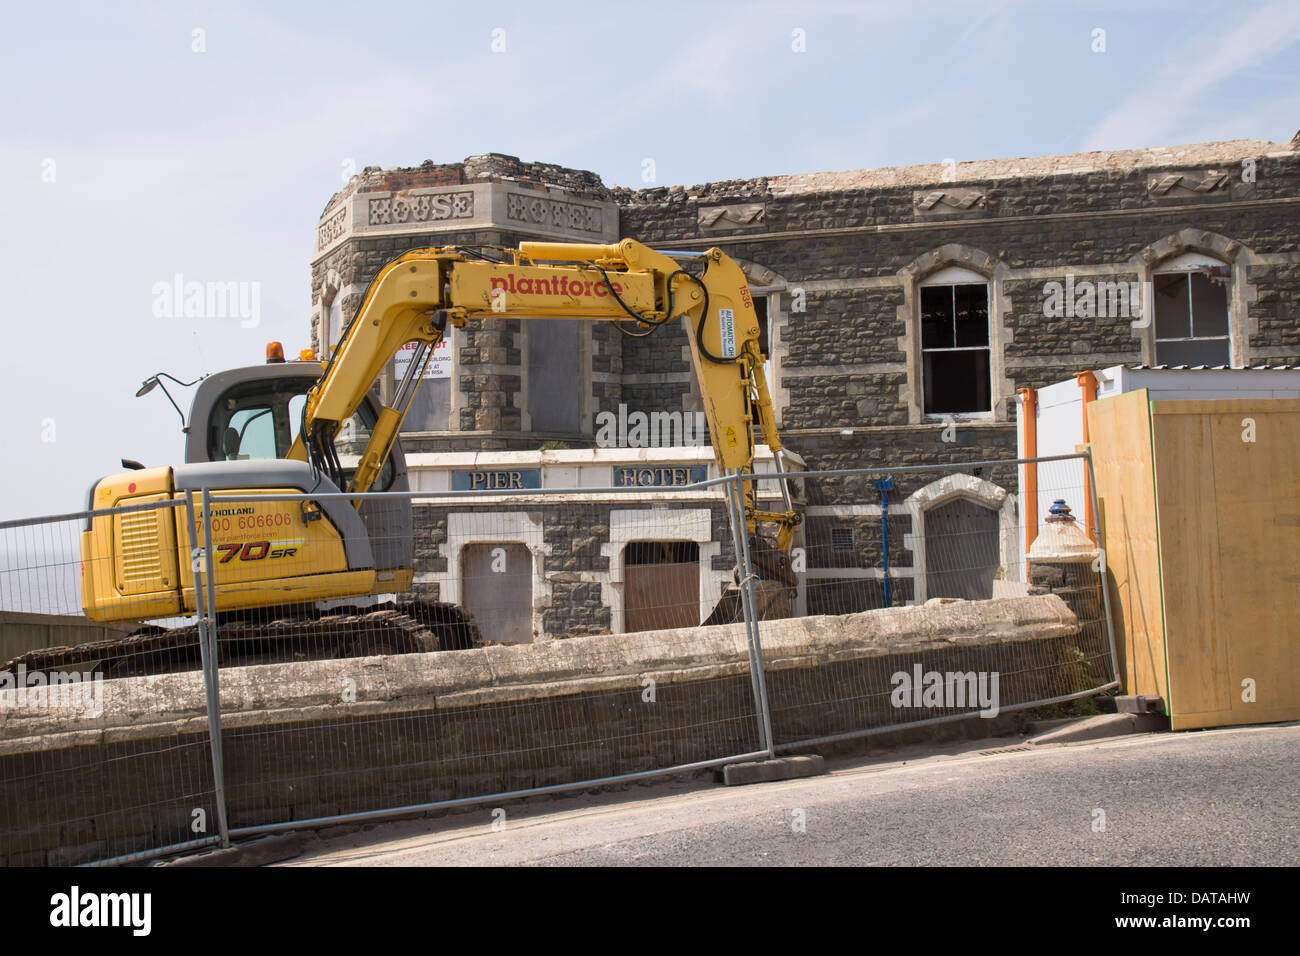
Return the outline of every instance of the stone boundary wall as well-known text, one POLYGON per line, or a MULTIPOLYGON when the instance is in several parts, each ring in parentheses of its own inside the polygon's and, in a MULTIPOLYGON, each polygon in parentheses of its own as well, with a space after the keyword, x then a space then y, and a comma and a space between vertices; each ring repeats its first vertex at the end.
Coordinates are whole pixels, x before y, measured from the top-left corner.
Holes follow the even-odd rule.
MULTIPOLYGON (((604 636, 453 652, 234 668, 220 673, 229 826, 239 828, 568 783, 725 757, 757 750, 756 723, 743 624, 604 636), (656 703, 643 702, 646 677, 655 682, 656 703), (356 700, 344 701, 341 689, 354 683, 356 700)), ((162 835, 184 833, 197 807, 214 823, 202 677, 194 672, 105 682, 103 714, 94 718, 51 710, 0 712, 0 779, 5 781, 0 813, 0 861, 9 865, 85 862, 173 842, 162 835), (148 808, 112 806, 110 794, 148 794, 148 808)), ((961 710, 899 710, 889 706, 890 674, 902 670, 1000 670, 1002 708, 1089 688, 1104 678, 1079 672, 1079 660, 1097 660, 1105 636, 1087 634, 1058 596, 1047 595, 982 602, 949 601, 845 615, 763 622, 762 633, 776 742, 912 721, 961 710)))

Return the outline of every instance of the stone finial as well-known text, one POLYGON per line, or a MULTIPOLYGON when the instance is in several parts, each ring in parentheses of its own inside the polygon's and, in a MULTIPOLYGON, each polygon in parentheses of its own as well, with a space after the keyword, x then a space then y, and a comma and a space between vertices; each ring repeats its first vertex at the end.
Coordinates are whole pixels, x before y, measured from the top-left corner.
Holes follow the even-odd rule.
POLYGON ((1073 522, 1076 520, 1072 514, 1072 510, 1066 503, 1064 499, 1055 499, 1049 510, 1049 515, 1045 520, 1051 522, 1073 522))
POLYGON ((1030 564, 1071 564, 1092 561, 1098 556, 1097 547, 1078 524, 1070 508, 1063 499, 1056 499, 1049 509, 1049 514, 1044 520, 1044 527, 1035 539, 1029 551, 1028 558, 1030 564))

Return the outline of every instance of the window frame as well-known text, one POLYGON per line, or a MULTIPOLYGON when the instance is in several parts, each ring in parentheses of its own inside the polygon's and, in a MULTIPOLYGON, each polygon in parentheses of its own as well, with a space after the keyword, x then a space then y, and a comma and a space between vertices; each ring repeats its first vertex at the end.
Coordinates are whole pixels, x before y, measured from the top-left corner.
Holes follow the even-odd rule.
POLYGON ((751 289, 751 296, 759 323, 759 346, 766 365, 771 360, 772 342, 771 313, 772 306, 770 293, 754 293, 751 289), (761 313, 757 306, 762 301, 762 308, 761 313), (766 344, 766 349, 762 348, 766 344))
MULTIPOLYGON (((233 460, 226 457, 222 443, 225 429, 234 415, 243 410, 268 408, 274 427, 276 456, 253 459, 233 459, 261 461, 284 460, 297 437, 301 423, 300 416, 293 413, 296 401, 304 400, 314 381, 304 378, 301 389, 288 383, 292 380, 252 379, 234 383, 220 394, 212 406, 208 421, 203 426, 205 432, 204 449, 207 461, 219 462, 233 460), (224 415, 227 423, 218 435, 211 421, 218 415, 224 415), (230 402, 235 402, 233 409, 227 406, 230 402)), ((396 475, 393 453, 391 449, 374 481, 371 491, 384 491, 391 487, 396 475)), ((378 420, 378 415, 368 396, 358 406, 351 420, 358 418, 368 434, 372 434, 378 420)), ((356 469, 356 464, 344 467, 349 474, 356 469)))
POLYGON ((995 386, 994 347, 995 338, 994 317, 994 291, 992 278, 961 266, 948 265, 929 274, 916 284, 916 307, 915 311, 917 368, 921 380, 917 404, 921 413, 921 421, 929 423, 955 421, 995 421, 998 402, 995 386), (926 356, 930 353, 968 351, 985 351, 987 357, 989 409, 961 412, 932 412, 927 409, 927 389, 929 382, 926 371, 926 356), (982 346, 956 346, 955 288, 964 285, 982 285, 985 291, 986 344, 982 346), (924 313, 922 301, 925 288, 946 287, 954 289, 953 347, 926 348, 924 342, 924 313))
POLYGON ((1232 302, 1233 282, 1232 265, 1213 256, 1201 253, 1189 252, 1175 257, 1157 265, 1151 272, 1152 299, 1150 321, 1151 365, 1181 365, 1189 363, 1172 363, 1161 360, 1159 353, 1161 342, 1225 342, 1227 353, 1225 367, 1233 367, 1234 347, 1237 343, 1234 331, 1232 302), (1225 335, 1197 336, 1195 332, 1194 298, 1192 294, 1191 275, 1198 273, 1209 275, 1211 269, 1227 270, 1228 280, 1224 287, 1225 335), (1177 275, 1185 277, 1188 303, 1188 337, 1163 338, 1159 336, 1156 312, 1155 284, 1159 276, 1177 275))

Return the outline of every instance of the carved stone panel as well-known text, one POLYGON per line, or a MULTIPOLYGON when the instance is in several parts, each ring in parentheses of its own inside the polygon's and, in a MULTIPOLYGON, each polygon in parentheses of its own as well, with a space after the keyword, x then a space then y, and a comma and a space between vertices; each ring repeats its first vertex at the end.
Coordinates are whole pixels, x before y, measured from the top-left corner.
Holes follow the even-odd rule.
POLYGON ((697 223, 701 232, 731 232, 764 226, 765 218, 765 203, 749 203, 745 204, 706 206, 698 208, 697 223))
POLYGON ((599 205, 553 198, 541 195, 510 191, 505 196, 505 218, 513 224, 548 227, 563 232, 589 233, 593 238, 600 238, 604 232, 603 217, 604 211, 599 205))
POLYGON ((1222 169, 1201 169, 1197 170, 1175 170, 1149 174, 1147 178, 1147 197, 1156 202, 1187 200, 1222 200, 1248 198, 1254 191, 1254 183, 1240 181, 1240 175, 1234 175, 1234 171, 1222 169))
POLYGON ((982 187, 955 187, 914 191, 913 196, 914 215, 918 218, 940 218, 984 213, 987 205, 986 190, 982 187))
POLYGON ((316 258, 321 257, 351 237, 383 235, 423 235, 484 229, 503 230, 523 237, 546 240, 612 242, 618 238, 618 211, 613 202, 582 198, 562 189, 542 188, 530 190, 515 184, 479 183, 465 185, 414 188, 409 190, 357 192, 347 197, 340 206, 330 210, 317 225, 316 258))
POLYGON ((372 226, 411 222, 436 222, 449 219, 469 219, 474 217, 474 196, 472 190, 429 194, 400 193, 368 199, 368 213, 367 224, 372 226))
POLYGON ((316 249, 318 253, 326 250, 344 235, 347 230, 348 205, 344 204, 334 211, 327 214, 318 226, 316 249))

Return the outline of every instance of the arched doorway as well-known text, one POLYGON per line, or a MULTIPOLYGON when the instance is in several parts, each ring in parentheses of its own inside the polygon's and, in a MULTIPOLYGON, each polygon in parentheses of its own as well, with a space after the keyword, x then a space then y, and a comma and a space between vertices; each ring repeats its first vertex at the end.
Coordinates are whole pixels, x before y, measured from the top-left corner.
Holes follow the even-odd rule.
POLYGON ((1001 566, 998 512, 969 497, 959 496, 927 510, 925 522, 926 555, 926 593, 929 598, 942 597, 975 600, 991 599, 993 591, 993 583, 1001 566))
POLYGON ((1006 489, 970 474, 953 473, 933 481, 914 492, 904 501, 903 510, 912 516, 913 533, 904 535, 904 547, 913 551, 915 571, 915 601, 921 603, 933 597, 951 597, 978 600, 992 598, 994 580, 1008 577, 1018 557, 1016 499, 1006 489))

